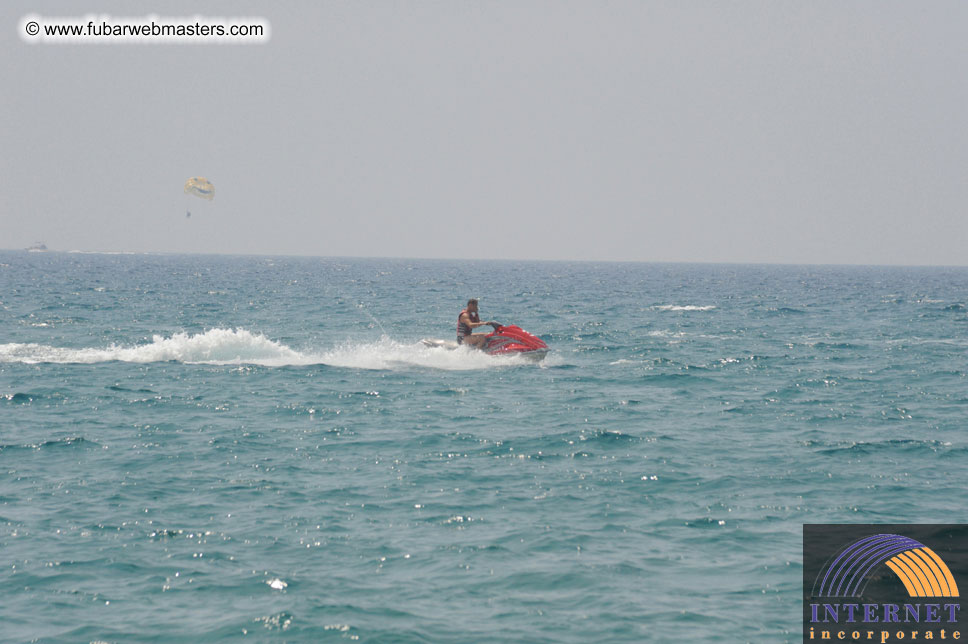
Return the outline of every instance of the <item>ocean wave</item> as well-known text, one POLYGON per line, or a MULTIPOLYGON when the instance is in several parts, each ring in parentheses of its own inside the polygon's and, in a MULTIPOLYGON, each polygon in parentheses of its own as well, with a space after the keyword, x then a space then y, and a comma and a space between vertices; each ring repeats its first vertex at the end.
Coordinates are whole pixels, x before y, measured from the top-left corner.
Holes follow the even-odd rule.
POLYGON ((451 350, 427 347, 420 343, 406 344, 385 337, 376 342, 343 344, 322 352, 297 350, 257 333, 242 329, 227 329, 215 328, 199 334, 178 333, 168 337, 155 335, 151 343, 133 346, 111 345, 105 348, 67 348, 31 343, 0 344, 0 363, 20 363, 91 364, 107 362, 151 363, 172 361, 188 364, 209 364, 213 365, 250 364, 271 367, 319 365, 347 368, 383 370, 418 367, 447 370, 474 370, 533 363, 520 356, 490 356, 466 347, 451 350))
POLYGON ((0 400, 17 404, 28 404, 32 403, 34 397, 30 394, 19 392, 14 393, 0 394, 0 400))
POLYGON ((101 447, 99 443, 85 438, 82 436, 76 436, 57 439, 51 439, 41 443, 25 444, 0 444, 0 451, 23 449, 37 450, 55 448, 72 448, 76 447, 86 449, 91 449, 101 447))
POLYGON ((926 449, 936 452, 942 452, 951 447, 952 443, 934 439, 889 439, 877 441, 841 441, 835 442, 812 440, 801 442, 805 447, 818 448, 818 454, 833 455, 841 453, 861 453, 866 454, 886 450, 906 451, 926 449))
POLYGON ((768 307, 765 311, 769 316, 781 315, 799 315, 807 313, 805 309, 790 307, 768 307))
POLYGON ((710 377, 695 375, 691 373, 681 372, 676 373, 654 374, 646 375, 641 377, 641 381, 646 384, 659 386, 668 385, 673 385, 682 386, 690 384, 697 384, 711 381, 710 377))
POLYGON ((67 251, 68 254, 97 255, 159 255, 162 253, 157 253, 133 251, 88 251, 75 249, 67 251))
POLYGON ((654 331, 649 331, 647 335, 651 337, 676 338, 680 338, 685 337, 685 333, 681 331, 663 330, 652 330, 654 331))
POLYGON ((708 305, 704 306, 694 305, 682 305, 669 304, 665 305, 658 305, 651 307, 653 310, 670 311, 707 311, 716 309, 716 305, 708 305))

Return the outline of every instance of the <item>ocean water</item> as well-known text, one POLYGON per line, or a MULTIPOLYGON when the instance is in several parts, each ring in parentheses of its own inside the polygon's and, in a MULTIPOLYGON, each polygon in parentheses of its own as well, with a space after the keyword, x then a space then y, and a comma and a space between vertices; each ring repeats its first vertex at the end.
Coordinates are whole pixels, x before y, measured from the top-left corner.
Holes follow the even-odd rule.
POLYGON ((680 642, 795 642, 801 638, 801 524, 832 522, 965 522, 968 396, 968 269, 638 264, 76 254, 0 252, 0 584, 0 640, 7 642, 680 642), (481 297, 482 317, 517 324, 545 339, 553 350, 542 363, 426 348, 420 337, 452 338, 457 314, 469 296, 481 297))

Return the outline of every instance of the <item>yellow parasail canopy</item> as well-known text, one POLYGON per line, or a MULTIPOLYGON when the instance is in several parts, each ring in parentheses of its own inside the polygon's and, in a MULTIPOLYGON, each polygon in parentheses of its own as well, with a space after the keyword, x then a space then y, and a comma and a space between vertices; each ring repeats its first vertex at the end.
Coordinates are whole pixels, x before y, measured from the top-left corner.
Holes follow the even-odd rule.
POLYGON ((192 177, 186 181, 184 188, 184 192, 188 194, 193 194, 199 197, 210 201, 214 199, 215 189, 213 184, 207 179, 203 177, 192 177))

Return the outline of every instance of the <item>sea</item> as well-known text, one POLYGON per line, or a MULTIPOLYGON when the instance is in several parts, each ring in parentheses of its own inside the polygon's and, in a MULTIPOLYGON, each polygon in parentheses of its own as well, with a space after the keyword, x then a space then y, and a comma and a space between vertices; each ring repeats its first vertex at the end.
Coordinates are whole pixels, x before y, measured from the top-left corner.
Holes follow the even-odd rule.
POLYGON ((964 523, 968 449, 968 268, 609 263, 0 252, 0 642, 386 642, 390 643, 795 642, 802 638, 802 525, 814 523, 964 523), (458 314, 470 296, 479 298, 482 318, 517 325, 545 339, 552 351, 541 362, 423 346, 422 337, 453 339, 458 314))

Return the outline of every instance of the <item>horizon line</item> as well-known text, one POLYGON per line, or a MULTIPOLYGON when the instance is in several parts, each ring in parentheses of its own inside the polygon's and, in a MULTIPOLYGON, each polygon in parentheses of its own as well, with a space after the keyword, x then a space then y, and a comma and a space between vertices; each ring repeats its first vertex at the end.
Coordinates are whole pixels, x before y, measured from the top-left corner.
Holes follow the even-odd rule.
POLYGON ((903 268, 968 268, 968 264, 895 264, 828 262, 782 262, 729 260, 717 261, 683 260, 573 259, 525 258, 500 258, 478 257, 467 258, 449 257, 383 256, 351 255, 317 255, 297 253, 200 252, 169 251, 88 250, 74 249, 68 250, 48 249, 41 251, 31 251, 25 248, 0 248, 0 252, 41 254, 45 253, 66 254, 136 255, 172 256, 225 257, 280 257, 326 259, 395 260, 475 262, 521 262, 554 263, 619 264, 641 264, 753 266, 806 267, 903 268))

